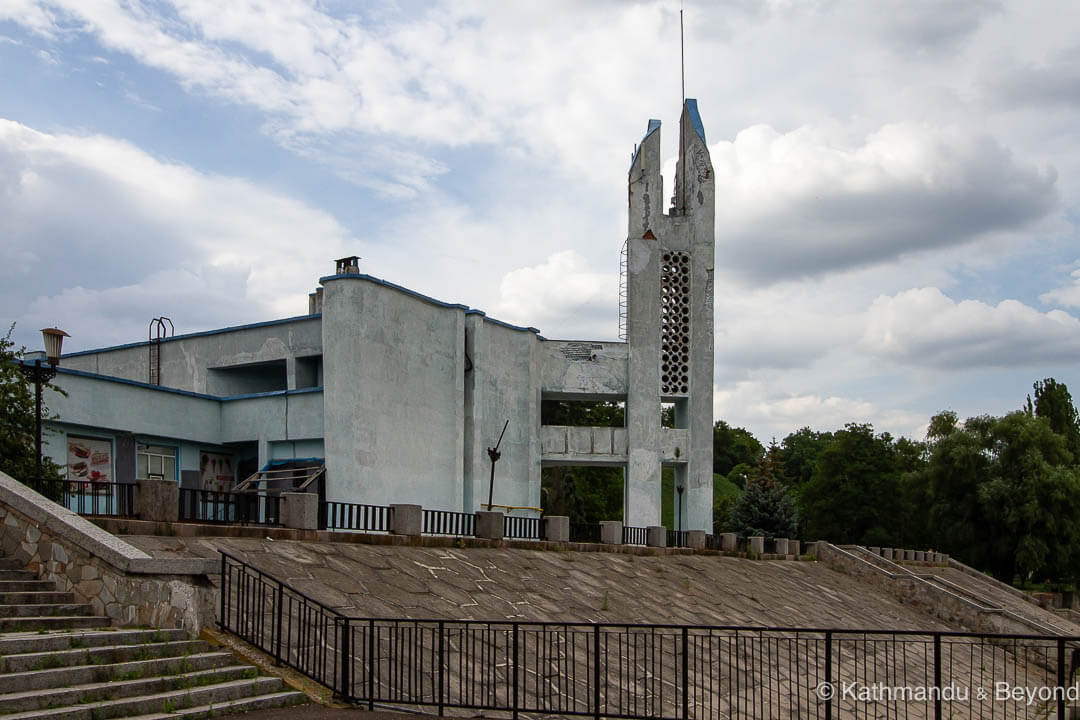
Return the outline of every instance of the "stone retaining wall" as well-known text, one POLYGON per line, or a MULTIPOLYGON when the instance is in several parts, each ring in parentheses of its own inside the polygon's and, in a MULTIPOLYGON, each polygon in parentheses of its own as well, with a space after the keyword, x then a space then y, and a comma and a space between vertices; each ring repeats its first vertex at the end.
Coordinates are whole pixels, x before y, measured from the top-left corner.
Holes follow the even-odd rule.
POLYGON ((0 550, 5 556, 14 557, 44 580, 55 582, 58 590, 73 592, 80 602, 88 602, 96 614, 107 616, 118 626, 181 627, 194 634, 215 623, 218 594, 206 574, 216 571, 216 562, 199 558, 178 558, 156 559, 0 472, 0 550))

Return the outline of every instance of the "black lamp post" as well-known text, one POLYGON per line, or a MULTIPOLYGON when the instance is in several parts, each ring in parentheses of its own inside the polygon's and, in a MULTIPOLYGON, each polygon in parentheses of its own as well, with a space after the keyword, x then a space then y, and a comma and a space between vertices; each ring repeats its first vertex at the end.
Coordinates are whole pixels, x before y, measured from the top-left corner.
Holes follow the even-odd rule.
POLYGON ((69 337, 68 333, 56 328, 47 328, 41 330, 44 342, 47 365, 43 365, 41 360, 37 359, 31 364, 23 363, 21 367, 22 371, 35 386, 35 443, 36 473, 35 482, 40 482, 42 478, 42 401, 43 385, 53 379, 56 374, 56 365, 59 363, 63 338, 69 337))

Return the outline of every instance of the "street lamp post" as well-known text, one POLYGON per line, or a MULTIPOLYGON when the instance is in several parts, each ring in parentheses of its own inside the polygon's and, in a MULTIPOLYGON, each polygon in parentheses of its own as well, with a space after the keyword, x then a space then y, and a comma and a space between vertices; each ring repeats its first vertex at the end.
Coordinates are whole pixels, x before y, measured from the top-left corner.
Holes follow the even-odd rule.
POLYGON ((53 379, 56 375, 56 367, 60 359, 63 337, 69 337, 68 333, 56 328, 47 328, 41 330, 44 342, 47 365, 43 365, 41 360, 37 359, 31 364, 23 363, 21 367, 23 373, 35 385, 35 448, 36 470, 35 482, 40 482, 42 478, 42 403, 43 385, 53 379))
POLYGON ((679 500, 679 509, 678 516, 679 514, 678 524, 679 540, 680 546, 682 541, 683 517, 683 494, 685 489, 683 485, 678 485, 676 489, 677 489, 679 500))

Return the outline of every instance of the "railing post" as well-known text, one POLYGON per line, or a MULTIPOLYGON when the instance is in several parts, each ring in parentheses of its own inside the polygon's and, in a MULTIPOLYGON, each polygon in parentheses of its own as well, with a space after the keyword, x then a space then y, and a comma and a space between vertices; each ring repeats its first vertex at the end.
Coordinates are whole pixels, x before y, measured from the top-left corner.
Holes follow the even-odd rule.
POLYGON ((1065 697, 1066 687, 1065 654, 1066 650, 1064 638, 1058 638, 1057 643, 1057 682, 1058 690, 1054 693, 1057 697, 1057 720, 1065 720, 1065 697))
POLYGON ((834 695, 832 684, 832 633, 826 630, 825 635, 825 686, 829 692, 828 696, 825 700, 825 720, 832 720, 832 703, 834 695))
POLYGON ((518 639, 519 623, 513 622, 513 636, 512 647, 513 661, 511 665, 512 671, 512 683, 513 703, 512 707, 513 719, 517 720, 519 707, 519 650, 518 639))
POLYGON ((445 655, 445 622, 441 620, 438 623, 438 630, 439 634, 438 643, 438 708, 440 717, 444 715, 445 699, 445 683, 444 679, 445 655))
POLYGON ((689 684, 688 661, 689 657, 688 652, 688 629, 685 625, 682 629, 682 645, 681 649, 682 659, 682 716, 683 720, 687 720, 689 716, 689 684))
POLYGON ((349 625, 349 618, 339 616, 335 620, 340 632, 339 646, 341 650, 340 654, 339 683, 342 700, 349 701, 352 695, 350 686, 352 662, 351 635, 349 625))
POLYGON ((279 666, 281 663, 282 629, 283 625, 282 616, 283 594, 283 584, 279 580, 277 584, 276 601, 275 624, 275 661, 279 666))
POLYGON ((934 707, 934 716, 935 720, 941 720, 942 715, 941 692, 941 637, 940 633, 934 633, 934 683, 936 689, 934 707))
POLYGON ((594 659, 593 666, 593 674, 594 690, 593 694, 594 716, 595 720, 599 720, 601 716, 600 705, 600 630, 599 623, 594 625, 593 650, 594 659))
POLYGON ((374 711, 375 663, 376 663, 375 652, 376 643, 375 640, 375 620, 369 620, 368 639, 368 675, 367 679, 368 689, 368 707, 369 711, 374 711))
POLYGON ((219 627, 225 629, 229 629, 226 620, 226 597, 229 592, 227 577, 226 560, 226 556, 222 551, 221 556, 221 566, 220 599, 220 608, 219 627))

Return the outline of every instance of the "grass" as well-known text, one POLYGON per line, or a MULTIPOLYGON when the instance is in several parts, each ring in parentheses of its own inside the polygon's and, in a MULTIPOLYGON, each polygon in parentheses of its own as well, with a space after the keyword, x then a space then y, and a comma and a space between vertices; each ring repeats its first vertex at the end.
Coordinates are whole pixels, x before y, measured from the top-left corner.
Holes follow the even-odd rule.
POLYGON ((73 637, 69 639, 68 647, 71 649, 85 648, 87 645, 85 638, 81 637, 73 637))
POLYGON ((115 681, 128 681, 142 678, 142 671, 138 669, 134 669, 117 675, 112 679, 115 681))
POLYGON ((603 599, 601 607, 602 611, 610 611, 609 594, 606 588, 603 594, 603 599))

